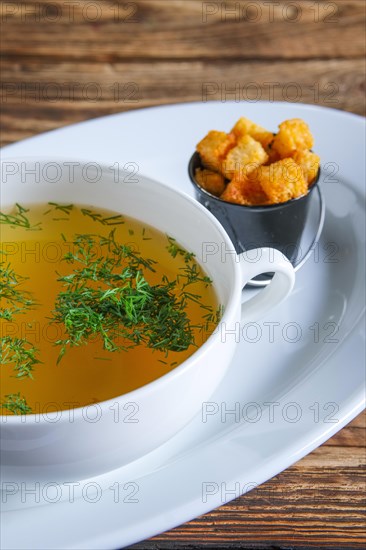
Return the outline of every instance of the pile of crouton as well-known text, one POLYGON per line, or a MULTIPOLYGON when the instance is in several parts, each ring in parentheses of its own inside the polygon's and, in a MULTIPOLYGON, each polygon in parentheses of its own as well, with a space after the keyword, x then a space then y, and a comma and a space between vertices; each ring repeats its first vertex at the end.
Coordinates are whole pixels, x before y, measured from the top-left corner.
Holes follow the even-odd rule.
POLYGON ((248 206, 278 204, 305 195, 317 176, 320 164, 320 157, 311 151, 314 141, 308 125, 300 119, 287 120, 281 123, 277 135, 270 132, 246 118, 241 117, 230 132, 211 131, 197 144, 197 150, 200 156, 202 167, 197 169, 195 175, 197 183, 208 192, 226 201, 248 206))

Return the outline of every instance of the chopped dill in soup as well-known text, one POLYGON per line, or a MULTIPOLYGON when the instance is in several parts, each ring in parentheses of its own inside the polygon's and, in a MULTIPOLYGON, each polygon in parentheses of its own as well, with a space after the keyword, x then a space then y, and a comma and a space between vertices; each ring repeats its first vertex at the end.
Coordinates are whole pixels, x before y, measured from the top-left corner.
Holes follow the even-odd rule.
POLYGON ((79 205, 50 203, 27 206, 16 204, 11 210, 0 214, 1 231, 0 284, 1 293, 0 322, 1 331, 0 414, 24 414, 76 408, 112 398, 143 386, 170 371, 191 355, 210 335, 219 321, 221 312, 211 281, 190 252, 186 251, 174 239, 143 223, 116 213, 79 205))

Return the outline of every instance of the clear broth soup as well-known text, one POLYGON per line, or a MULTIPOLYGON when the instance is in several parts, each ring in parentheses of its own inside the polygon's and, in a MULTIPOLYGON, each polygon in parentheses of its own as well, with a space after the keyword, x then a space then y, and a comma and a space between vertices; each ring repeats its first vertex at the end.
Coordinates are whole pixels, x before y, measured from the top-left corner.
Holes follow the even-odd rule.
POLYGON ((147 225, 125 216, 87 206, 48 203, 26 206, 14 205, 13 209, 1 215, 1 336, 2 340, 0 414, 23 414, 75 408, 110 399, 140 387, 166 374, 194 353, 210 336, 220 317, 220 308, 211 282, 194 258, 170 237, 147 225))

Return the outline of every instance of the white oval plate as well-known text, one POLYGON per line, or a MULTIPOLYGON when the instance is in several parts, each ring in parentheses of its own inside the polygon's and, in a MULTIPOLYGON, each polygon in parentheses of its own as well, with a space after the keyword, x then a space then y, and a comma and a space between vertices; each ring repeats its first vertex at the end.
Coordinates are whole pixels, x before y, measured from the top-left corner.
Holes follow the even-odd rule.
POLYGON ((136 165, 141 173, 192 194, 187 172, 187 162, 197 142, 210 129, 228 130, 240 116, 245 116, 274 131, 279 123, 287 118, 302 117, 308 122, 315 136, 315 150, 322 158, 323 175, 321 184, 326 204, 326 219, 322 236, 312 256, 298 273, 295 289, 290 298, 260 323, 247 326, 246 331, 226 336, 239 339, 238 350, 227 376, 208 404, 203 404, 202 413, 165 445, 134 463, 99 477, 70 484, 22 486, 20 478, 2 489, 1 546, 8 549, 114 549, 134 543, 183 523, 232 499, 262 483, 297 461, 329 438, 363 410, 365 403, 364 332, 365 176, 364 172, 365 126, 361 117, 334 110, 298 104, 278 103, 222 103, 211 102, 160 107, 110 116, 67 127, 3 148, 3 157, 39 156, 79 158, 133 169, 136 165))

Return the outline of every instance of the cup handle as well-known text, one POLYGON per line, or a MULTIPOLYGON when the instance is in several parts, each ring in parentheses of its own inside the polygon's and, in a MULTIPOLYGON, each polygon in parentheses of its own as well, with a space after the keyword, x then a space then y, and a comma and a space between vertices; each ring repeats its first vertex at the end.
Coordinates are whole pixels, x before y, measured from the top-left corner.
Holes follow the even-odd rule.
POLYGON ((242 288, 254 277, 264 273, 274 272, 275 274, 270 284, 260 291, 252 298, 242 304, 241 319, 243 323, 253 322, 258 320, 264 316, 268 311, 277 305, 287 297, 293 288, 295 281, 295 271, 290 261, 279 250, 270 248, 260 248, 253 250, 244 252, 239 255, 242 272, 242 288))

